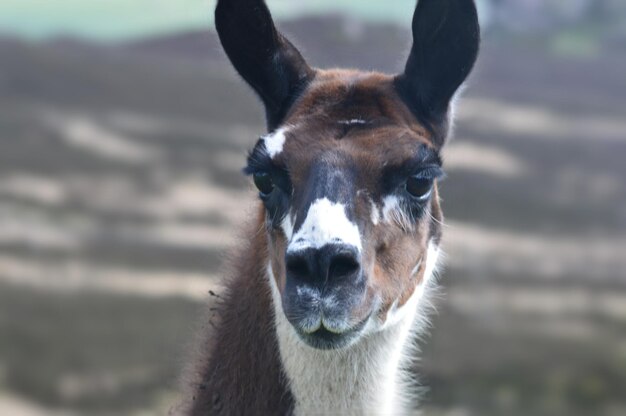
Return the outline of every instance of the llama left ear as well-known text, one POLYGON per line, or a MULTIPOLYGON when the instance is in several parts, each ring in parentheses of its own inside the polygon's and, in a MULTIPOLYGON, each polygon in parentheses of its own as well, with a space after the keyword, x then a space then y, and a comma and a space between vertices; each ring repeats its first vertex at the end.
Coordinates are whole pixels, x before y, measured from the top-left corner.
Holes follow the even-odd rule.
POLYGON ((269 10, 264 0, 218 0, 215 12, 215 22, 217 31, 224 49, 236 70, 257 93, 265 105, 267 122, 269 130, 275 129, 282 120, 299 94, 314 76, 314 72, 307 64, 299 52, 276 28, 269 10))
POLYGON ((433 131, 436 145, 442 146, 447 134, 448 115, 451 99, 472 70, 477 57, 480 40, 480 31, 476 7, 473 0, 419 0, 415 12, 412 25, 413 45, 403 74, 396 77, 395 85, 399 94, 420 122, 433 131))

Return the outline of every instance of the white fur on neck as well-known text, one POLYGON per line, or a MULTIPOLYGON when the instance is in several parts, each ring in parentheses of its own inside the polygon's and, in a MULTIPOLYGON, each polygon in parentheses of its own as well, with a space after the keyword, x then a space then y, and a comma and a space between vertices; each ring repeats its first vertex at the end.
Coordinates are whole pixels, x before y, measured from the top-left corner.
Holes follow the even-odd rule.
POLYGON ((355 345, 345 349, 325 351, 312 348, 302 342, 284 316, 279 293, 270 264, 268 271, 275 312, 275 322, 281 358, 295 402, 295 412, 297 416, 316 414, 366 415, 401 415, 407 413, 412 397, 410 389, 412 383, 402 370, 411 357, 413 338, 426 328, 426 313, 424 305, 428 303, 424 297, 434 280, 432 276, 435 272, 439 248, 431 243, 428 249, 424 279, 404 307, 391 311, 385 323, 377 324, 374 317, 367 325, 366 334, 355 345))

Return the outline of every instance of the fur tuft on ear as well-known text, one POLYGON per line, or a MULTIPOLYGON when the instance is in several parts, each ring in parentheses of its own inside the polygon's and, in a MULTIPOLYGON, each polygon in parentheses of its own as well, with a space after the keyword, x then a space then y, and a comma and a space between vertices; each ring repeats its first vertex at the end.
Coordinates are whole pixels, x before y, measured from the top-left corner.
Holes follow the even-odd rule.
POLYGON ((450 103, 454 95, 471 71, 477 58, 480 40, 480 31, 476 7, 473 0, 419 0, 415 12, 412 25, 413 43, 404 73, 396 77, 395 84, 397 91, 414 114, 433 133, 436 146, 443 146, 447 134, 450 103))
POLYGON ((263 0, 218 0, 215 12, 215 24, 221 42, 226 53, 237 71, 256 92, 262 100, 265 106, 268 129, 273 130, 280 124, 294 101, 314 76, 314 71, 308 66, 298 50, 284 37, 276 29, 269 10, 263 0))

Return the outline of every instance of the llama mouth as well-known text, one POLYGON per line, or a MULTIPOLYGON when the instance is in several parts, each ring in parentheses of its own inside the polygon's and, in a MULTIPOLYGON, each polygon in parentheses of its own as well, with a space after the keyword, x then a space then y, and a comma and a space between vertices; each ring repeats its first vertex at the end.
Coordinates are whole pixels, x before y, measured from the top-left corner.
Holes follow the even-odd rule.
POLYGON ((333 350, 347 347, 359 338, 369 318, 369 316, 351 329, 350 329, 341 333, 332 332, 323 326, 311 333, 306 333, 296 329, 296 332, 301 340, 305 342, 309 346, 316 349, 325 350, 333 350))

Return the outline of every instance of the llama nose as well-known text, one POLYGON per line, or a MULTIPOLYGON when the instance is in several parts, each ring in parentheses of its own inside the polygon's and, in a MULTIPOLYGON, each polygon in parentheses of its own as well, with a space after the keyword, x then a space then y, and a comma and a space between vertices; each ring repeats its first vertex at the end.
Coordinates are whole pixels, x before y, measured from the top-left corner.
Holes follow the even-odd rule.
POLYGON ((288 276, 316 286, 351 278, 359 275, 361 267, 359 259, 359 254, 356 248, 349 245, 329 244, 318 249, 311 248, 286 254, 286 269, 288 276))

